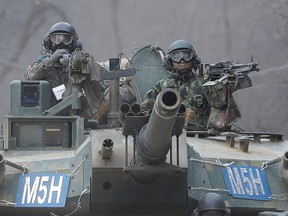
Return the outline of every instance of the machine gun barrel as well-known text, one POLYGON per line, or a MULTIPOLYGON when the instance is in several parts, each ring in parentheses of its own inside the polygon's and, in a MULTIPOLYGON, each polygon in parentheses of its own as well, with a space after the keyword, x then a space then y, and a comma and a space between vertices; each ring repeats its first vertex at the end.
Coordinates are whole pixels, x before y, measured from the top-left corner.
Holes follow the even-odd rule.
POLYGON ((80 71, 82 68, 82 58, 80 50, 76 49, 74 53, 73 52, 72 64, 72 68, 75 70, 80 71))
POLYGON ((213 64, 208 64, 205 66, 209 68, 208 69, 207 73, 211 76, 219 75, 227 73, 230 74, 235 74, 235 75, 243 73, 246 74, 253 71, 259 71, 258 64, 259 63, 253 62, 245 64, 238 64, 240 63, 234 64, 234 62, 232 61, 220 61, 220 62, 213 64))
POLYGON ((166 156, 168 152, 171 145, 172 139, 172 132, 177 116, 181 103, 180 95, 176 90, 172 89, 164 89, 157 97, 149 120, 147 124, 140 130, 138 139, 137 148, 138 159, 146 164, 160 164, 166 160, 166 156))

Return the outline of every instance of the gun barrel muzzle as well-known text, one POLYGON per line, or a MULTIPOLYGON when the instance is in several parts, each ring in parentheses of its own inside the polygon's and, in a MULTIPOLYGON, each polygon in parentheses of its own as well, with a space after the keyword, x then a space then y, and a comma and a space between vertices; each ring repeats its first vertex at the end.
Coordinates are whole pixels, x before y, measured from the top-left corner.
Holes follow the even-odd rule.
POLYGON ((166 160, 166 156, 170 148, 172 140, 172 132, 179 110, 181 104, 181 100, 180 95, 176 90, 172 89, 166 89, 160 92, 155 101, 153 109, 149 120, 147 124, 141 129, 138 137, 139 141, 137 147, 138 158, 148 164, 150 163, 159 164, 166 160))
POLYGON ((99 153, 101 154, 103 159, 107 159, 111 157, 112 153, 113 145, 113 141, 110 139, 105 139, 103 142, 101 149, 99 153))

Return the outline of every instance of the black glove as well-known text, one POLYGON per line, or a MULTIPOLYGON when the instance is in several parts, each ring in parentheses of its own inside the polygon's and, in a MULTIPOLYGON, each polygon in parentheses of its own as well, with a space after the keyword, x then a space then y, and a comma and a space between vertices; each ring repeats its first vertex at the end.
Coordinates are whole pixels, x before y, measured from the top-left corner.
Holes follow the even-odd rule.
POLYGON ((54 64, 56 63, 60 63, 60 59, 63 55, 64 54, 69 54, 69 52, 65 49, 60 49, 56 50, 52 55, 51 58, 54 64))

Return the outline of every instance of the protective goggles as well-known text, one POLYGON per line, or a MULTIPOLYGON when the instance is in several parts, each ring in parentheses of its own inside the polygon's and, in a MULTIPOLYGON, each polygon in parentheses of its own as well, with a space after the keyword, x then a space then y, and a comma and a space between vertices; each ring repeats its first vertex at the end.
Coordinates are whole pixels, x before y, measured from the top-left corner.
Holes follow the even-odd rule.
POLYGON ((172 61, 179 63, 182 59, 187 62, 188 61, 190 61, 193 57, 193 52, 189 50, 178 50, 174 51, 170 54, 172 61))
POLYGON ((65 33, 54 33, 50 35, 50 38, 53 43, 57 45, 61 43, 61 42, 66 45, 69 45, 73 40, 73 36, 71 34, 65 33))

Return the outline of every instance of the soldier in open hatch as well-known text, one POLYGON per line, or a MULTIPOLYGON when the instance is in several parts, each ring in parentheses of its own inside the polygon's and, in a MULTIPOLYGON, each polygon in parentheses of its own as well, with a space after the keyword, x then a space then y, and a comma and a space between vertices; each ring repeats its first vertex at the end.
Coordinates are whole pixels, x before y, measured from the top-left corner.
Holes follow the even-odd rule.
POLYGON ((52 98, 52 105, 55 105, 59 101, 68 97, 72 91, 72 85, 76 82, 81 83, 81 91, 83 92, 82 103, 84 104, 80 110, 76 111, 80 113, 69 113, 72 114, 78 114, 85 118, 94 118, 100 121, 106 113, 108 109, 107 101, 105 98, 105 90, 106 86, 101 82, 96 80, 91 80, 91 77, 97 73, 96 66, 93 56, 86 53, 84 53, 86 66, 85 73, 81 71, 83 67, 80 68, 78 73, 69 73, 69 66, 74 64, 70 62, 71 58, 71 55, 77 51, 83 56, 82 50, 82 40, 78 38, 78 36, 73 26, 66 22, 58 22, 51 27, 48 33, 44 37, 44 41, 43 45, 45 49, 45 53, 39 57, 37 61, 28 66, 25 76, 26 80, 47 80, 50 84, 55 97, 52 98), (68 63, 64 64, 65 60, 64 55, 68 63))
POLYGON ((196 74, 197 69, 201 62, 199 57, 196 53, 191 43, 185 40, 177 40, 170 44, 169 48, 164 60, 164 66, 170 76, 159 81, 157 83, 152 90, 148 91, 145 96, 142 105, 142 109, 147 110, 153 108, 154 102, 157 96, 163 89, 168 88, 174 88, 179 90, 182 102, 186 107, 186 125, 188 129, 193 130, 205 130, 210 110, 209 106, 202 91, 201 87, 204 82, 203 77, 196 74))
POLYGON ((230 209, 227 208, 223 199, 220 194, 210 192, 203 195, 200 199, 197 207, 194 211, 194 216, 229 216, 230 214, 230 209))

